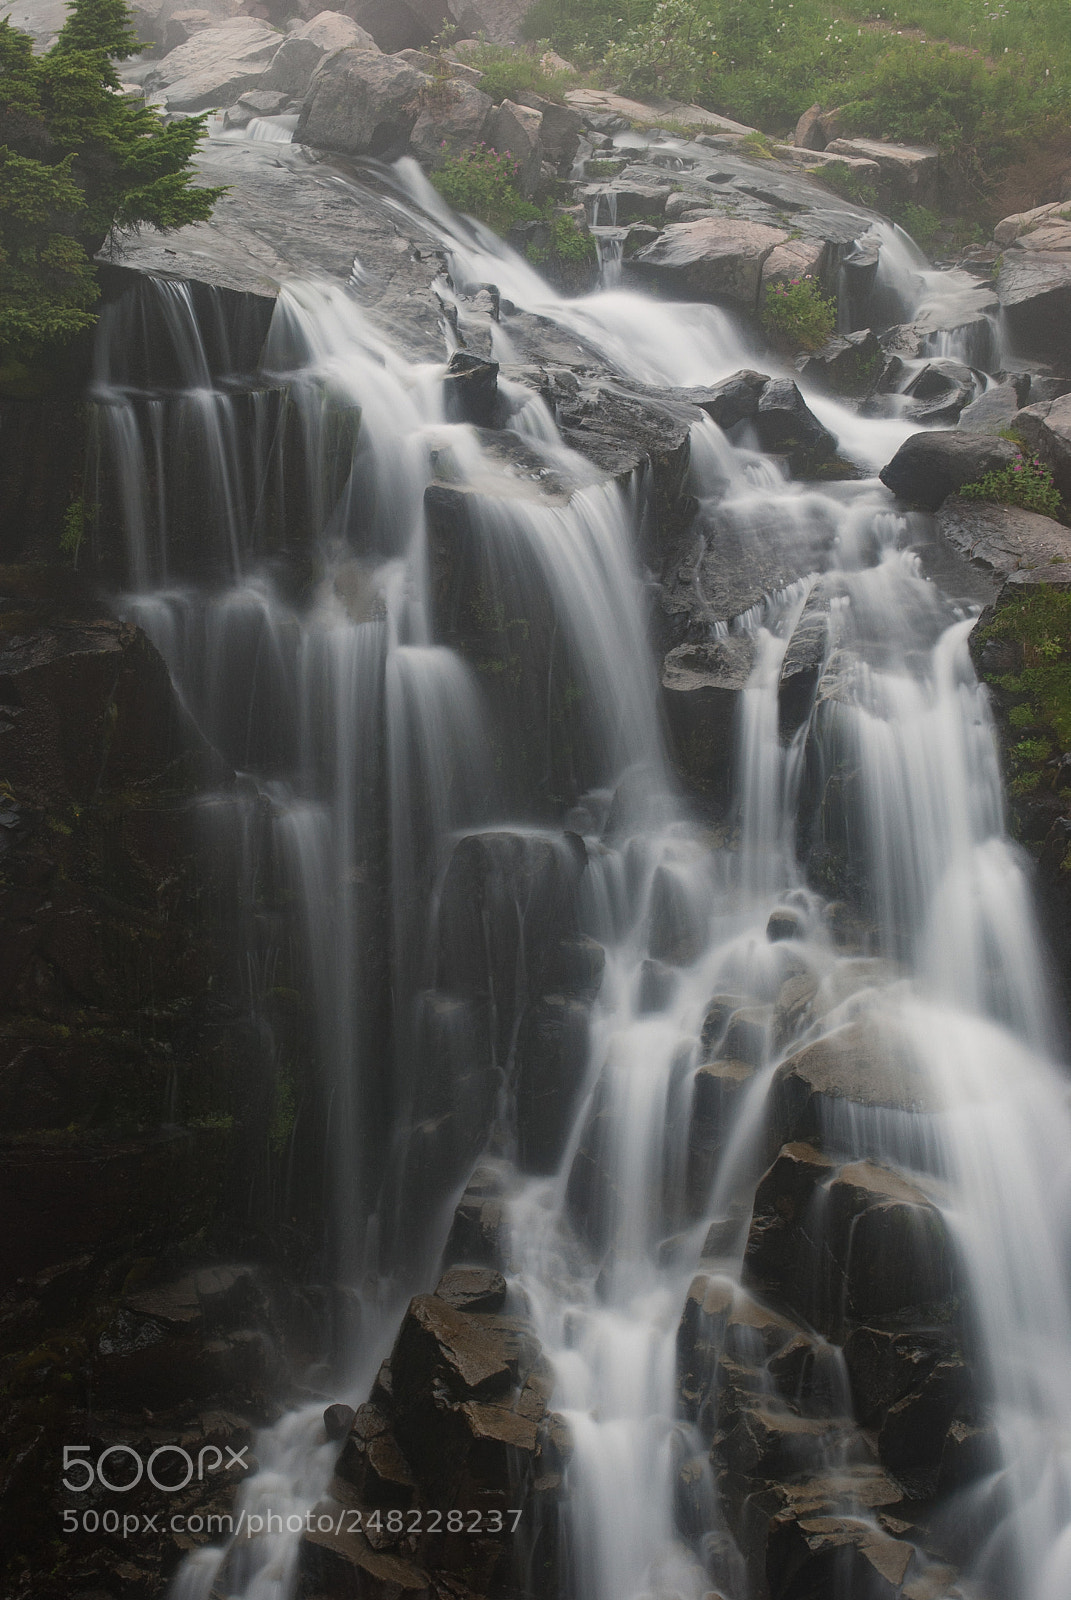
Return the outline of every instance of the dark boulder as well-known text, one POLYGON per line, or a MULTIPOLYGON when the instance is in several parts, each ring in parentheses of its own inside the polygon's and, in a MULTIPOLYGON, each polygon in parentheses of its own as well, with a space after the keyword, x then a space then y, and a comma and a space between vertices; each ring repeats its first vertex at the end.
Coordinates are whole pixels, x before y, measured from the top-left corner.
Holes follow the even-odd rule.
POLYGON ((814 354, 800 358, 796 364, 801 379, 825 393, 852 398, 863 398, 874 388, 882 373, 884 365, 884 353, 876 334, 869 328, 844 335, 835 336, 814 354))
POLYGON ((443 388, 446 412, 449 420, 469 422, 482 427, 493 428, 501 423, 501 403, 498 388, 499 363, 486 360, 463 351, 456 351, 451 358, 443 382, 443 388))
POLYGON ((1055 399, 1026 407, 1015 416, 1013 426, 1028 448, 1051 471, 1057 488, 1067 503, 1071 506, 1071 395, 1065 395, 1055 399))
POLYGON ((878 476, 901 500, 935 511, 948 496, 957 492, 964 484, 977 481, 988 473, 1002 470, 1018 459, 1020 451, 1010 441, 974 434, 941 431, 917 433, 909 437, 878 476))
POLYGON ((836 454, 836 440, 808 408, 796 384, 786 379, 771 381, 764 387, 756 413, 751 422, 763 451, 784 457, 792 476, 811 478, 836 454))

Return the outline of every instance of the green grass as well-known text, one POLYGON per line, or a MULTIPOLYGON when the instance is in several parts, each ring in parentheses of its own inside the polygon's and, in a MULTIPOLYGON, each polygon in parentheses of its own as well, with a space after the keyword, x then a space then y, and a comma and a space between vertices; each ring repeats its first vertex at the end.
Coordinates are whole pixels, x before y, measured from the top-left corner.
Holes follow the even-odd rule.
MULTIPOLYGON (((846 128, 854 133, 939 145, 953 190, 980 195, 998 172, 1029 153, 1033 141, 1066 135, 1071 102, 1071 18, 1067 0, 984 0, 897 0, 896 5, 836 4, 831 0, 689 0, 699 22, 712 30, 717 58, 697 61, 696 100, 705 107, 775 133, 786 133, 810 103, 846 107, 846 128), (924 30, 924 40, 907 33, 905 29, 924 30)), ((583 68, 596 68, 626 31, 647 23, 660 0, 539 0, 524 24, 532 37, 547 37, 560 52, 583 68)))
POLYGON ((484 74, 479 87, 496 102, 506 98, 516 101, 519 94, 533 93, 560 103, 564 101, 565 91, 578 81, 576 75, 564 72, 548 72, 543 69, 538 55, 488 43, 481 43, 479 47, 468 52, 464 58, 466 63, 484 74))
POLYGON ((1071 593, 1042 585, 1025 599, 1003 605, 981 635, 981 643, 991 639, 1013 642, 1021 649, 1022 666, 1018 672, 996 678, 997 686, 1018 698, 1007 714, 1012 727, 1027 735, 1012 746, 1014 772, 1010 786, 1013 794, 1030 794, 1047 781, 1047 763, 1055 752, 1071 748, 1071 593))

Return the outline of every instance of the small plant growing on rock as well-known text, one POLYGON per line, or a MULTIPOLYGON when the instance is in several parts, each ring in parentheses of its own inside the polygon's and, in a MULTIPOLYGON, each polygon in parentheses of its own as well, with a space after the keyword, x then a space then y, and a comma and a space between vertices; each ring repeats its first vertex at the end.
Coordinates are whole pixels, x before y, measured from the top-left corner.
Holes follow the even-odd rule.
POLYGON ((775 158, 775 153, 768 137, 760 131, 757 130, 746 135, 741 142, 741 152, 755 159, 771 160, 775 158))
POLYGON ((540 216, 539 209, 523 199, 518 189, 519 161, 508 152, 499 152, 482 143, 445 160, 431 176, 432 183, 449 205, 460 212, 473 216, 503 233, 519 221, 534 220, 540 216))
POLYGON ((994 620, 979 633, 980 644, 993 640, 1006 641, 1018 647, 1021 664, 1019 671, 989 678, 1003 691, 1018 698, 1007 714, 1010 726, 1024 735, 1011 748, 1015 769, 1010 786, 1014 795, 1032 794, 1045 782, 1052 751, 1071 749, 1071 593, 1043 584, 1024 598, 999 607, 994 620))
POLYGON ((814 278, 808 275, 801 278, 767 285, 762 308, 762 323, 767 332, 778 342, 799 351, 817 351, 830 339, 836 327, 836 302, 824 295, 814 278))
POLYGON ((534 93, 559 103, 564 102, 565 91, 578 81, 576 74, 561 70, 546 70, 539 55, 505 46, 486 43, 481 40, 477 48, 470 50, 465 57, 467 63, 484 74, 478 87, 496 102, 506 99, 516 100, 520 94, 534 93))
POLYGON ((821 167, 808 168, 809 174, 841 196, 862 205, 873 207, 877 205, 878 195, 875 185, 844 162, 831 162, 821 167))
POLYGON ((606 50, 604 62, 607 75, 626 93, 662 96, 690 101, 700 92, 717 57, 714 30, 707 20, 698 0, 659 0, 648 18, 627 29, 620 41, 612 41, 606 50))
POLYGON ((1020 507, 1054 518, 1060 517, 1062 507, 1061 497, 1054 484, 1051 471, 1035 458, 1021 456, 1018 460, 1000 471, 988 473, 978 481, 963 485, 958 492, 961 497, 969 500, 988 501, 1020 507))

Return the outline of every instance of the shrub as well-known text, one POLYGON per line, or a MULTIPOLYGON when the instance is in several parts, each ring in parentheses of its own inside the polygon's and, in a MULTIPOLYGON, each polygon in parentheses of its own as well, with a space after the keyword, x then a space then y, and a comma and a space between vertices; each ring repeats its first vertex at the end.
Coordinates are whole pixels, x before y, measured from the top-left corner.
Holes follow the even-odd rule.
POLYGON ((935 211, 910 201, 898 208, 893 218, 915 241, 924 250, 929 250, 942 226, 942 219, 935 211))
POLYGON ((809 168, 809 173, 841 196, 860 204, 872 207, 876 206, 878 198, 876 186, 863 175, 843 162, 831 162, 821 167, 809 168))
POLYGON ((479 47, 466 54, 465 62, 485 74, 479 88, 497 102, 505 98, 515 100, 523 93, 534 93, 558 102, 564 102, 565 91, 577 81, 575 75, 562 71, 546 72, 537 55, 503 46, 481 42, 479 47))
POLYGON ((836 302, 823 295, 819 286, 810 275, 787 283, 772 283, 767 286, 763 302, 762 324, 778 340, 797 350, 814 351, 822 347, 834 333, 836 324, 836 302))
POLYGON ((165 231, 209 216, 222 190, 193 187, 190 160, 204 134, 204 117, 181 120, 165 126, 153 111, 121 94, 114 62, 138 51, 124 0, 74 0, 53 48, 35 57, 29 37, 0 20, 0 182, 5 198, 0 211, 0 361, 9 380, 49 348, 63 344, 92 325, 99 291, 93 259, 114 228, 148 223, 165 231))
POLYGON ((597 261, 597 251, 594 239, 569 216, 554 218, 550 226, 549 246, 529 245, 526 251, 528 257, 535 265, 554 264, 579 264, 597 261))
POLYGON ((431 174, 431 182, 451 207, 486 223, 500 232, 505 232, 517 222, 536 219, 541 215, 539 209, 523 199, 517 186, 519 163, 509 152, 498 152, 482 144, 445 161, 439 169, 431 174))
POLYGON ((621 39, 609 42, 604 59, 606 73, 624 92, 691 100, 705 87, 712 64, 717 58, 714 30, 705 16, 701 0, 658 0, 650 16, 626 30, 621 39))
POLYGON ((1053 482, 1051 471, 1035 458, 1020 456, 1019 460, 998 472, 990 472, 978 481, 963 485, 958 491, 961 497, 972 500, 989 501, 1020 507, 1051 517, 1059 517, 1062 507, 1061 497, 1053 482))
POLYGON ((1015 794, 1028 794, 1040 787, 1054 746, 1063 751, 1071 747, 1071 592, 1042 585, 1026 597, 1000 607, 993 621, 978 635, 982 644, 993 638, 1017 643, 1023 653, 1020 672, 996 678, 997 685, 1006 692, 1022 698, 1008 712, 1008 720, 1015 729, 1030 730, 1034 737, 1020 739, 1011 749, 1016 771, 1010 786, 1015 794))

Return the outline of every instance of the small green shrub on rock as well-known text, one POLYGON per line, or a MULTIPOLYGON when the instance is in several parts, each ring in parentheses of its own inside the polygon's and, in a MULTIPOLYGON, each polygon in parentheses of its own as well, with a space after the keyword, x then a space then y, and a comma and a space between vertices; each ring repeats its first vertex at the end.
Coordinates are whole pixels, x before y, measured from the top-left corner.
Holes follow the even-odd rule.
POLYGON ((1000 471, 986 474, 982 479, 962 486, 958 492, 961 497, 971 500, 988 501, 1020 507, 1051 517, 1059 517, 1062 507, 1061 498, 1054 484, 1051 471, 1035 458, 1022 457, 1000 471))
POLYGON ((831 162, 823 166, 808 169, 809 173, 842 197, 870 207, 877 207, 878 197, 876 186, 869 180, 844 162, 831 162))
POLYGON ((517 222, 539 219, 540 209, 523 199, 518 188, 519 162, 508 152, 498 152, 482 143, 444 162, 441 167, 430 175, 432 184, 452 208, 486 223, 500 232, 505 232, 517 222))
POLYGON ((836 327, 836 306, 834 301, 823 294, 817 282, 810 275, 784 283, 767 284, 762 309, 762 322, 765 329, 779 342, 801 351, 817 351, 831 338, 836 327))

